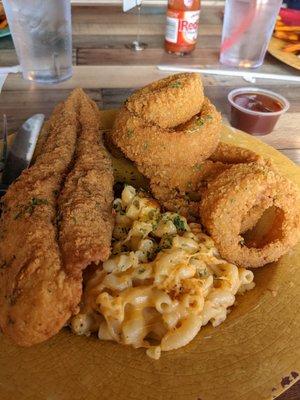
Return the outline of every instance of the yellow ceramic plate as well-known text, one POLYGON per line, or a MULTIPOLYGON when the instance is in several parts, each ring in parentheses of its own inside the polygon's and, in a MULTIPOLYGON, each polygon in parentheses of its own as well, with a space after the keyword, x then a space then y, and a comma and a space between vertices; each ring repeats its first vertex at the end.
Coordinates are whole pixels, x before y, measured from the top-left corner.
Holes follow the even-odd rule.
MULTIPOLYGON (((195 339, 187 346, 178 350, 164 353, 159 361, 155 361, 146 356, 143 349, 136 350, 113 343, 100 341, 93 337, 86 338, 73 335, 69 330, 65 329, 50 340, 31 348, 21 348, 13 345, 4 337, 0 337, 0 398, 4 400, 83 400, 270 400, 274 398, 298 380, 300 369, 300 244, 295 249, 275 264, 255 271, 255 289, 237 299, 238 304, 232 310, 225 322, 217 328, 204 327, 195 339)), ((251 136, 223 126, 222 140, 252 149, 266 157, 271 157, 280 170, 300 187, 300 175, 299 168, 277 151, 251 136)), ((110 128, 115 115, 114 111, 102 112, 104 128, 110 128)))
POLYGON ((300 58, 296 55, 291 53, 287 53, 281 50, 287 43, 286 41, 273 37, 272 36, 268 49, 269 53, 276 58, 286 64, 299 70, 300 68, 300 58))

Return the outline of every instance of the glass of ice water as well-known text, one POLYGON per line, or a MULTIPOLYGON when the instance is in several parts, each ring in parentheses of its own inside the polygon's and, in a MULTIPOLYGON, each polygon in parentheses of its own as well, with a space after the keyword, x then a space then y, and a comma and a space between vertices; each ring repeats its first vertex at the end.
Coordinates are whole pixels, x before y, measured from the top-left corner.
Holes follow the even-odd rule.
POLYGON ((4 6, 20 65, 21 65, 24 79, 42 83, 56 83, 67 79, 72 76, 72 39, 71 16, 71 7, 70 0, 3 0, 4 6))
POLYGON ((225 9, 220 57, 220 62, 228 66, 254 68, 259 67, 263 63, 268 44, 269 43, 279 10, 283 0, 226 0, 225 9))

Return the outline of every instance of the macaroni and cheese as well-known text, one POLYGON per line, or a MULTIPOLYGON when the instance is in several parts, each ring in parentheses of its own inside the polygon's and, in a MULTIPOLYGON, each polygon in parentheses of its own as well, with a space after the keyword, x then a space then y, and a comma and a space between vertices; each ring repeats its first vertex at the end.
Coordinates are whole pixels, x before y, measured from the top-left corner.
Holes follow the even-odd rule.
POLYGON ((81 311, 71 320, 71 327, 75 333, 88 335, 92 332, 97 332, 100 340, 111 340, 137 348, 145 347, 148 355, 156 360, 160 357, 161 352, 179 348, 189 343, 197 334, 203 325, 211 322, 214 327, 225 321, 229 308, 235 303, 235 295, 254 288, 253 273, 245 268, 240 268, 220 258, 219 254, 211 238, 202 232, 200 224, 192 223, 188 224, 185 218, 175 213, 168 212, 162 213, 159 204, 142 191, 138 192, 131 186, 125 186, 120 199, 113 201, 116 214, 116 223, 113 234, 112 255, 103 265, 103 269, 96 271, 86 285, 81 311))

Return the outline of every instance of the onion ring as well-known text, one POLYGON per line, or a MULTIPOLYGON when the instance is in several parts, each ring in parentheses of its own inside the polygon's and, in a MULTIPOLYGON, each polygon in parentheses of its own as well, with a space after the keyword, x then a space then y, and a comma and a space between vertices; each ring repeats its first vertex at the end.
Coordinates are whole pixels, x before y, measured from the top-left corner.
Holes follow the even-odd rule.
POLYGON ((232 164, 242 163, 257 162, 265 165, 267 161, 263 159, 260 155, 250 150, 236 146, 220 142, 215 152, 205 161, 196 163, 192 166, 182 165, 180 169, 176 169, 172 166, 161 168, 156 168, 150 169, 152 167, 142 168, 141 172, 145 174, 148 173, 150 178, 157 183, 162 182, 166 184, 169 188, 177 188, 181 191, 186 192, 195 192, 201 190, 206 187, 208 183, 216 177, 220 173, 229 168, 232 164))
MULTIPOLYGON (((265 165, 266 161, 256 153, 250 150, 236 146, 220 142, 216 150, 208 159, 201 163, 197 163, 191 167, 184 166, 179 169, 175 169, 171 167, 155 168, 150 173, 151 178, 150 183, 151 190, 154 196, 167 210, 181 213, 184 216, 190 221, 195 221, 198 216, 198 203, 201 197, 202 192, 206 189, 207 185, 221 173, 236 163, 246 163, 254 161, 265 165)), ((250 229, 254 226, 264 212, 263 204, 254 207, 247 215, 243 221, 242 226, 243 231, 250 229)), ((146 175, 147 171, 140 170, 146 175)))
POLYGON ((170 168, 164 168, 157 171, 150 180, 150 187, 153 195, 167 210, 179 213, 187 218, 189 222, 198 220, 198 213, 200 199, 199 186, 204 179, 215 176, 230 166, 220 163, 207 160, 195 167, 184 167, 177 170, 170 168))
POLYGON ((175 168, 183 165, 190 166, 203 161, 209 157, 216 148, 218 144, 221 127, 221 117, 211 102, 205 98, 201 112, 184 124, 179 125, 174 128, 164 129, 156 125, 148 125, 141 117, 133 115, 124 105, 117 116, 115 122, 111 135, 114 144, 120 148, 127 157, 136 163, 138 167, 142 166, 145 172, 148 165, 156 168, 171 165, 175 168))
POLYGON ((225 164, 232 164, 256 162, 260 162, 263 160, 261 156, 251 150, 230 144, 223 142, 219 142, 219 143, 215 151, 210 155, 209 160, 216 162, 221 162, 225 164))
POLYGON ((299 193, 292 183, 267 166, 255 163, 238 164, 223 172, 209 184, 200 204, 200 213, 201 221, 214 240, 222 256, 230 262, 247 267, 256 268, 277 260, 297 243, 299 238, 300 216, 300 210, 299 193), (243 238, 240 234, 242 229, 242 220, 252 208, 264 201, 266 207, 271 205, 276 207, 277 217, 274 224, 270 227, 263 243, 257 243, 252 247, 245 244, 243 238))
POLYGON ((204 99, 203 88, 201 80, 199 75, 195 73, 183 73, 181 74, 176 74, 155 82, 137 91, 127 99, 126 104, 127 110, 139 117, 148 124, 153 124, 163 128, 171 128, 186 122, 200 112, 204 99))

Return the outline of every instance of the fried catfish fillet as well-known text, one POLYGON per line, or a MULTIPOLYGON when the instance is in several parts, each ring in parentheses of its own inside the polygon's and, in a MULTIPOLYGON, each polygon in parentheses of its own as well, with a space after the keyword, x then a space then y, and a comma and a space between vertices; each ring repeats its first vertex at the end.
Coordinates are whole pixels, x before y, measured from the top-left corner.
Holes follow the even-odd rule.
POLYGON ((4 197, 0 227, 0 325, 3 332, 19 345, 28 346, 43 341, 58 332, 75 310, 80 299, 81 293, 81 282, 68 275, 64 269, 58 244, 56 239, 58 234, 56 223, 56 199, 64 177, 68 170, 74 154, 77 136, 77 113, 79 105, 79 95, 75 91, 66 101, 63 106, 55 110, 50 121, 48 137, 44 145, 44 150, 31 168, 23 172, 17 181, 10 186, 4 197))
POLYGON ((95 139, 99 137, 99 118, 98 111, 82 90, 75 90, 63 104, 57 106, 50 120, 48 132, 42 151, 31 168, 23 172, 19 179, 11 186, 4 197, 0 225, 0 326, 4 333, 19 345, 28 346, 41 342, 57 333, 77 309, 82 293, 82 276, 78 269, 78 263, 82 269, 91 261, 98 261, 108 257, 112 226, 111 208, 112 190, 112 172, 109 162, 104 156, 104 147, 95 139), (66 252, 69 228, 67 214, 70 206, 78 216, 83 205, 89 205, 88 212, 95 217, 100 218, 99 241, 103 241, 104 250, 99 253, 92 246, 89 254, 81 255, 79 242, 85 244, 85 249, 92 244, 95 233, 96 219, 89 232, 83 220, 77 227, 81 235, 74 236, 75 246, 80 250, 76 253, 80 261, 72 263, 66 252), (104 195, 96 212, 90 208, 99 201, 99 191, 104 195), (92 188, 90 193, 82 188, 92 188), (108 223, 102 225, 102 217, 108 223), (64 199, 70 201, 69 208, 64 199), (57 223, 61 217, 61 228, 57 223), (104 174, 97 173, 101 169, 104 174), (71 185, 75 178, 76 184, 71 185), (94 194, 98 200, 93 200, 94 194))
POLYGON ((83 270, 92 262, 96 264, 107 259, 110 254, 110 249, 113 226, 112 206, 113 198, 113 173, 111 160, 102 142, 102 135, 99 135, 99 112, 84 94, 82 94, 79 116, 81 126, 76 149, 74 167, 66 179, 64 186, 59 198, 59 209, 60 219, 59 242, 65 267, 67 272, 79 278, 83 270))

